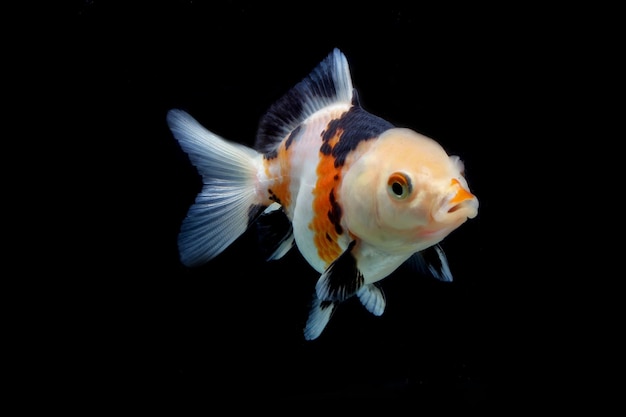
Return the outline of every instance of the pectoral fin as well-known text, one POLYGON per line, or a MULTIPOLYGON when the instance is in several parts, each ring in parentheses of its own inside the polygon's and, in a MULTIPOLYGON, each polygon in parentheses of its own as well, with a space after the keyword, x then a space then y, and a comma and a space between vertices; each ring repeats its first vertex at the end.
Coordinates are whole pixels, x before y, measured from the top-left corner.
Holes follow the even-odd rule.
POLYGON ((364 278, 357 266, 356 260, 352 252, 355 245, 356 241, 352 241, 348 247, 324 272, 321 276, 316 285, 316 290, 317 296, 320 300, 341 302, 353 296, 364 285, 364 278))
POLYGON ((377 316, 379 316, 383 314, 386 304, 384 294, 381 289, 374 284, 368 284, 363 286, 357 291, 357 295, 359 299, 365 308, 371 313, 377 316))
POLYGON ((412 255, 407 262, 408 265, 422 273, 430 275, 441 281, 448 282, 452 282, 453 278, 447 260, 446 256, 441 246, 437 244, 423 250, 412 255))

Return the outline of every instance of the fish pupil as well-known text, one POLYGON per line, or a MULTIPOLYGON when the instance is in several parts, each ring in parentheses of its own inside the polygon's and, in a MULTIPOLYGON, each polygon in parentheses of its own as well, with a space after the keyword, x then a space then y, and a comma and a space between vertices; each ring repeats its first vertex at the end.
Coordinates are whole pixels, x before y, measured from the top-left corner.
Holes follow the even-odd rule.
POLYGON ((391 175, 388 180, 388 190, 391 196, 398 199, 403 199, 407 198, 410 194, 412 190, 411 180, 406 173, 398 172, 391 175))
POLYGON ((403 193, 403 187, 400 183, 396 182, 395 181, 392 185, 392 190, 397 196, 401 196, 403 193))

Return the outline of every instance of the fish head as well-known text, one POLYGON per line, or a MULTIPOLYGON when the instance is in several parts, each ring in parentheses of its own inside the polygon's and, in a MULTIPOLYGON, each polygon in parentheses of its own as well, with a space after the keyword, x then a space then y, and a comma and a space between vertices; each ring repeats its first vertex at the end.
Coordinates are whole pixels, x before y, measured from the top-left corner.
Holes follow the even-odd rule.
POLYGON ((464 174, 464 165, 458 156, 449 156, 439 143, 432 139, 409 129, 395 128, 386 131, 370 144, 369 148, 349 167, 342 184, 342 198, 347 225, 351 233, 380 247, 415 252, 437 243, 467 220, 476 217, 478 210, 478 199, 470 190, 464 174))

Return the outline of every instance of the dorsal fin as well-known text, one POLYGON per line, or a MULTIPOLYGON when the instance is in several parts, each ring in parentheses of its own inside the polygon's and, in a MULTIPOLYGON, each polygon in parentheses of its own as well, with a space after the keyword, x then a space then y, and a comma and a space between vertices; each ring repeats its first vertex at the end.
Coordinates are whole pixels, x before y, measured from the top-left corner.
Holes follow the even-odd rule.
POLYGON ((341 51, 335 48, 308 76, 301 81, 270 107, 260 122, 255 144, 255 148, 262 152, 268 152, 274 150, 278 143, 306 119, 317 111, 332 105, 341 103, 349 107, 353 102, 353 88, 347 59, 341 51))

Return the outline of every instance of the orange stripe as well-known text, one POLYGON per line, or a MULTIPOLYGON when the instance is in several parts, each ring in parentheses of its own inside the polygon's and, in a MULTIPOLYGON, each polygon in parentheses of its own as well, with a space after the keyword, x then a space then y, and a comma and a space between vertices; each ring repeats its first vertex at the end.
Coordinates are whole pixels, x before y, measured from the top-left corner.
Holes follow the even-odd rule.
MULTIPOLYGON (((313 205, 313 218, 308 227, 314 232, 314 242, 318 250, 318 256, 326 263, 326 267, 342 253, 341 247, 337 244, 338 234, 335 226, 328 216, 333 209, 330 199, 331 192, 337 197, 337 187, 341 179, 341 169, 335 167, 335 158, 330 154, 325 154, 320 151, 320 160, 317 169, 317 183, 313 192, 314 196, 313 205)), ((331 150, 336 144, 340 138, 342 131, 338 130, 335 135, 327 143, 331 150)))

